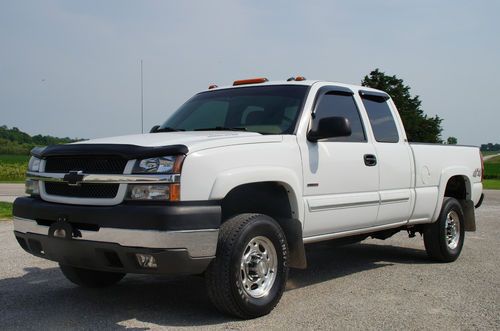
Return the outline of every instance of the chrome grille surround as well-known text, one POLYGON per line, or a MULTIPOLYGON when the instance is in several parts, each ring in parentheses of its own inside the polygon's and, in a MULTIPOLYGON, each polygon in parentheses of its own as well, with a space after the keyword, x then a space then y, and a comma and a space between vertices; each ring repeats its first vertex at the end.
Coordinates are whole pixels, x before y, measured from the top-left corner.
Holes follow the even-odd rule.
POLYGON ((43 200, 50 202, 69 204, 105 206, 116 205, 122 203, 126 194, 128 184, 155 184, 180 183, 180 174, 176 174, 150 175, 152 174, 136 175, 132 174, 132 170, 136 160, 129 160, 126 165, 123 174, 89 174, 81 173, 81 179, 78 184, 103 184, 118 185, 118 189, 115 197, 111 198, 96 198, 74 197, 49 194, 46 189, 45 182, 66 183, 64 177, 69 173, 49 173, 45 172, 46 160, 42 160, 40 164, 40 172, 27 172, 26 177, 28 179, 39 180, 39 185, 40 195, 43 200))
MULTIPOLYGON (((71 196, 67 196, 50 194, 47 192, 45 183, 46 181, 58 183, 64 183, 64 176, 68 173, 46 173, 45 170, 47 160, 42 160, 40 167, 40 173, 27 173, 27 178, 37 179, 39 182, 40 195, 43 200, 51 202, 68 204, 85 205, 91 205, 104 206, 117 205, 123 202, 127 189, 127 184, 114 183, 113 185, 117 186, 116 194, 112 197, 108 196, 104 197, 91 197, 71 196)), ((122 173, 125 174, 130 174, 135 163, 135 160, 129 160, 126 164, 122 173)))

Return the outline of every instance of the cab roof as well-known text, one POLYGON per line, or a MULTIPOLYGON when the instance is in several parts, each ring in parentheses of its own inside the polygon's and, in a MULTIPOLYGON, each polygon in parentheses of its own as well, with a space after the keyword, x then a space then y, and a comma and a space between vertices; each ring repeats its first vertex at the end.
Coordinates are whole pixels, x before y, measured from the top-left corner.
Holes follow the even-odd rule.
POLYGON ((360 90, 378 92, 388 95, 386 92, 365 86, 344 83, 332 81, 322 80, 313 80, 305 79, 297 81, 293 80, 284 80, 268 81, 256 83, 250 83, 235 85, 228 85, 224 86, 210 85, 209 90, 217 90, 239 88, 251 87, 262 86, 285 85, 313 86, 314 84, 329 85, 344 87, 351 89, 353 92, 357 92, 360 90))

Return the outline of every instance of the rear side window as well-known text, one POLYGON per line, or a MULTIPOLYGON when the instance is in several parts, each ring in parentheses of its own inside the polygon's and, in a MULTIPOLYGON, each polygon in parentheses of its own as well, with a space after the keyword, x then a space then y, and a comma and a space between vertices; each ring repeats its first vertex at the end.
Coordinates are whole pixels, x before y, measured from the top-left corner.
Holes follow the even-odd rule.
POLYGON ((385 98, 368 96, 362 96, 363 103, 368 115, 376 141, 379 142, 392 143, 396 143, 400 140, 394 118, 388 105, 385 98))
POLYGON ((334 116, 347 118, 350 122, 352 134, 348 137, 329 138, 328 141, 358 142, 365 142, 366 138, 360 116, 356 105, 352 95, 335 93, 330 92, 321 97, 315 112, 316 117, 315 120, 319 121, 321 118, 334 116))

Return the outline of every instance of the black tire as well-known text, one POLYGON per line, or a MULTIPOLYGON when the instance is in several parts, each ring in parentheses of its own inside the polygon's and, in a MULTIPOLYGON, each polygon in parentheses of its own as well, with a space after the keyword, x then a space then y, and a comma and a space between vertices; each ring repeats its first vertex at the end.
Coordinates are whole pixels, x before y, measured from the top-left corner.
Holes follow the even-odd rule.
POLYGON ((445 197, 441 211, 438 220, 431 224, 426 225, 424 232, 424 241, 426 252, 431 259, 441 262, 454 262, 459 256, 463 246, 465 236, 464 225, 464 215, 460 203, 454 198, 445 197), (459 231, 455 231, 459 234, 458 242, 451 247, 447 238, 447 220, 450 215, 458 217, 459 231))
POLYGON ((98 288, 107 287, 115 284, 119 282, 125 275, 124 273, 119 273, 99 271, 87 269, 79 268, 63 264, 59 264, 61 270, 65 277, 72 282, 77 285, 84 287, 94 288, 98 288))
MULTIPOLYGON (((205 274, 208 294, 212 302, 219 311, 244 319, 256 318, 270 313, 278 303, 285 289, 288 276, 288 248, 286 238, 279 224, 270 217, 260 214, 240 214, 223 223, 220 229, 216 257, 209 266, 205 274), (261 240, 267 240, 267 244, 274 246, 277 264, 275 269, 274 282, 270 282, 266 295, 256 298, 248 293, 253 287, 245 289, 242 279, 246 279, 241 267, 243 253, 248 253, 252 242, 258 238, 266 238, 261 240)), ((266 275, 270 275, 273 268, 259 269, 260 265, 254 269, 265 270, 266 275)), ((259 251, 255 250, 256 253, 265 252, 257 245, 259 251)))

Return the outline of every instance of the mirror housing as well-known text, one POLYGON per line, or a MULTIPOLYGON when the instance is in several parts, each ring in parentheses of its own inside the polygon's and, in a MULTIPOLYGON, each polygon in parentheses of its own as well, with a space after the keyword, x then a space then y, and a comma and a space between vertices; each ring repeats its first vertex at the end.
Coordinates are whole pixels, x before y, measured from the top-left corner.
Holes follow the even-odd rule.
POLYGON ((350 136, 352 132, 350 124, 348 119, 344 117, 325 117, 320 119, 315 128, 310 130, 307 135, 307 139, 312 142, 316 142, 322 139, 340 137, 345 137, 350 136))
POLYGON ((157 131, 160 127, 160 125, 156 125, 152 127, 150 131, 150 133, 154 133, 157 132, 157 131))

